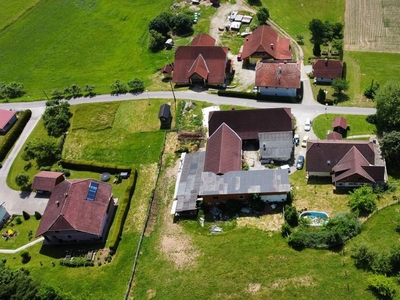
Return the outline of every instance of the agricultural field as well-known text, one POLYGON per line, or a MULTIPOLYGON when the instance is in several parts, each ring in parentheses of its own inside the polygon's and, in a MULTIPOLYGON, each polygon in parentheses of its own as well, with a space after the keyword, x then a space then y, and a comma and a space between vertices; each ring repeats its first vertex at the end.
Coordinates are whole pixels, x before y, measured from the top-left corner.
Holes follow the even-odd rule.
POLYGON ((345 38, 344 40, 345 50, 352 51, 388 52, 396 53, 400 53, 400 21, 399 17, 400 11, 400 2, 395 0, 368 0, 361 2, 357 0, 346 0, 345 21, 345 38))

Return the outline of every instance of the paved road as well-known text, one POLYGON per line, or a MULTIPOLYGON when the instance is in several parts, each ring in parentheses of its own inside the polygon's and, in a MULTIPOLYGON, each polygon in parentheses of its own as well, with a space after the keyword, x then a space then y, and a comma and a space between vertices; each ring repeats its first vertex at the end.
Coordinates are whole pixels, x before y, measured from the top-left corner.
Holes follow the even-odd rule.
MULTIPOLYGON (((3 163, 3 167, 0 171, 0 201, 5 202, 6 209, 12 214, 21 214, 23 209, 32 215, 36 211, 43 213, 48 199, 37 197, 35 193, 22 193, 18 191, 11 190, 5 182, 13 161, 21 149, 27 138, 37 123, 45 109, 45 101, 39 101, 37 102, 11 103, 0 104, 0 108, 17 110, 28 109, 32 109, 32 117, 8 157, 3 163)), ((303 132, 303 125, 306 118, 314 119, 317 115, 325 113, 326 107, 317 103, 313 100, 311 90, 305 88, 305 92, 302 104, 289 104, 273 103, 248 99, 221 97, 214 94, 201 93, 192 91, 176 91, 175 95, 177 99, 187 99, 207 102, 219 105, 226 105, 247 106, 257 108, 265 108, 290 107, 297 120, 298 128, 298 132, 303 132)), ((86 103, 94 103, 114 101, 122 101, 161 98, 174 99, 171 91, 167 92, 163 92, 150 92, 136 95, 126 94, 117 96, 107 95, 102 95, 91 98, 82 98, 72 99, 68 102, 72 105, 86 103)), ((327 111, 329 113, 367 115, 375 113, 375 109, 365 108, 328 106, 327 111)), ((309 87, 309 80, 304 85, 309 87)), ((313 138, 313 133, 311 132, 309 137, 313 138)), ((308 79, 301 75, 304 80, 308 79)))

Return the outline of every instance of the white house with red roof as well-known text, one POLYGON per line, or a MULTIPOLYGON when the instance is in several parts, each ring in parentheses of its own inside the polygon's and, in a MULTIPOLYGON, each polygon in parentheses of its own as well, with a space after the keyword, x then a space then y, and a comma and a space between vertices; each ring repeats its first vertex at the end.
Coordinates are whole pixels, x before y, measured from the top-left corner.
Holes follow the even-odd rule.
POLYGON ((273 96, 277 96, 296 97, 297 91, 301 86, 301 66, 299 62, 293 63, 288 63, 286 62, 280 63, 268 60, 266 61, 259 61, 256 66, 255 85, 259 87, 260 94, 265 95, 273 96))

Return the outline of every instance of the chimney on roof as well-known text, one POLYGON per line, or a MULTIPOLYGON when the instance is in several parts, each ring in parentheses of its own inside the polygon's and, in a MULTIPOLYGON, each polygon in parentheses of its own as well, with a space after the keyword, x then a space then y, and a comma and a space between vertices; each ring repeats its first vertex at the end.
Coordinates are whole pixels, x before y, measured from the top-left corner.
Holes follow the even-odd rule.
POLYGON ((328 57, 325 57, 325 66, 328 66, 328 57))
POLYGON ((246 41, 248 41, 248 38, 246 36, 246 41))
POLYGON ((54 202, 56 203, 57 207, 59 207, 59 201, 54 202))
POLYGON ((274 44, 272 43, 270 44, 272 51, 274 48, 274 44))

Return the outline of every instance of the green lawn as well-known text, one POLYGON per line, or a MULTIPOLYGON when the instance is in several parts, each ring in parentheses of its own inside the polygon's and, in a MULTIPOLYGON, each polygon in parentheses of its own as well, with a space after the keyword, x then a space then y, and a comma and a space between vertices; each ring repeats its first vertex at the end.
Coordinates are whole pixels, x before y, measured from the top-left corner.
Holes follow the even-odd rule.
POLYGON ((161 104, 167 102, 164 100, 147 100, 127 102, 101 103, 95 105, 91 104, 85 104, 74 106, 70 109, 73 113, 73 118, 62 156, 67 159, 72 159, 110 163, 125 166, 153 163, 158 161, 160 151, 163 145, 164 135, 164 131, 159 130, 160 125, 158 117, 158 111, 161 104))
MULTIPOLYGON (((117 78, 127 81, 137 77, 143 79, 148 85, 150 76, 165 63, 166 58, 162 53, 154 54, 148 50, 148 22, 160 12, 168 10, 172 0, 158 1, 137 0, 133 2, 128 0, 116 1, 117 0, 79 1, 43 0, 11 26, 0 32, 0 59, 2 63, 0 70, 0 79, 6 82, 15 81, 23 83, 27 93, 23 100, 35 100, 39 98, 44 98, 43 90, 49 93, 54 89, 62 89, 75 83, 80 86, 90 83, 96 86, 95 93, 110 93, 109 85, 117 78)), ((0 13, 11 11, 9 1, 1 1, 0 6, 0 13)), ((20 11, 15 6, 13 16, 27 7, 21 4, 20 11)))
POLYGON ((0 249, 16 249, 26 244, 35 240, 34 236, 40 221, 35 219, 35 216, 31 216, 28 220, 24 220, 23 216, 14 216, 14 220, 10 223, 6 225, 1 229, 1 233, 11 230, 18 233, 8 239, 2 238, 0 240, 0 249), (19 218, 23 223, 17 225, 16 218, 19 218), (31 239, 29 237, 29 232, 32 231, 31 239))
MULTIPOLYGON (((340 116, 344 117, 347 121, 348 126, 350 126, 350 130, 348 132, 348 137, 360 135, 369 135, 376 134, 376 125, 366 122, 366 116, 351 115, 333 114, 323 114, 316 117, 313 121, 313 130, 319 139, 326 139, 326 135, 328 131, 333 131, 332 124, 333 120, 337 117, 340 116)), ((329 106, 328 108, 327 108, 329 113, 329 106)))
POLYGON ((25 14, 36 5, 43 0, 21 0, 17 1, 0 1, 0 32, 4 30, 5 28, 9 26, 14 22, 15 22, 24 14, 25 14))

